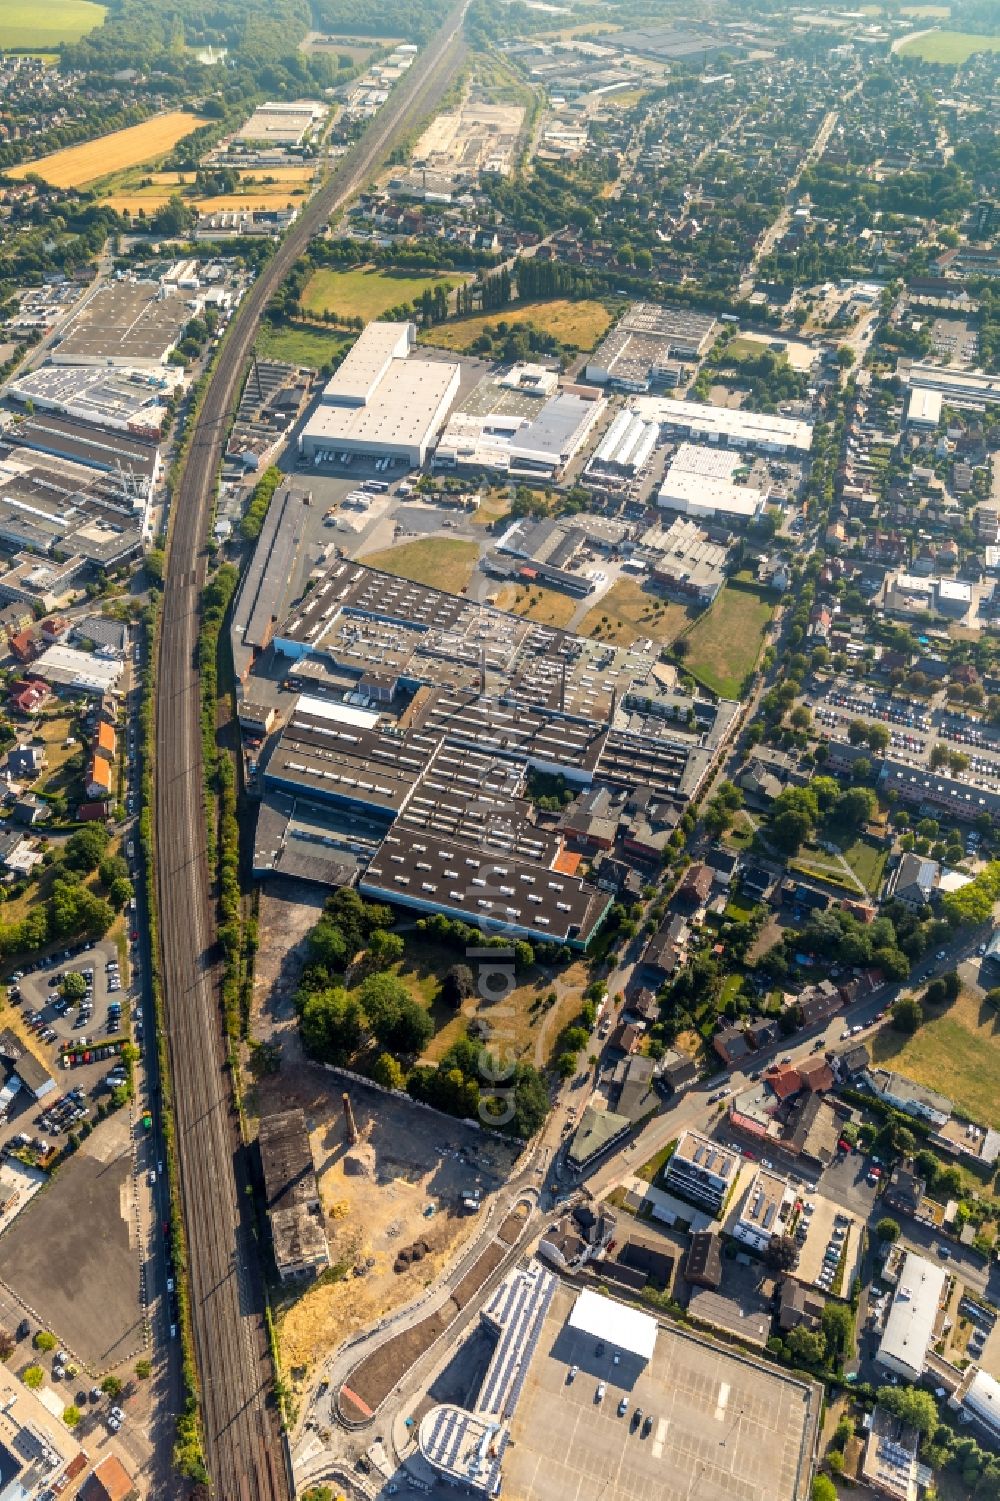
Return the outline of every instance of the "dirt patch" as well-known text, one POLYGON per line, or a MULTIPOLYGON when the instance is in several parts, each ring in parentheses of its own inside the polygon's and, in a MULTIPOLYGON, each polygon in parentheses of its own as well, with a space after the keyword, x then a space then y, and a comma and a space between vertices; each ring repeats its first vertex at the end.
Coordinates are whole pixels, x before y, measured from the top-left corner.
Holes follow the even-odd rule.
POLYGON ((364 1359, 349 1375, 337 1398, 341 1411, 349 1422, 370 1416, 377 1411, 398 1381, 445 1331, 500 1264, 509 1249, 497 1240, 490 1242, 441 1308, 414 1326, 404 1329, 364 1359))
POLYGON ((300 1059, 294 1007, 294 997, 306 958, 306 939, 322 913, 325 893, 312 884, 287 880, 274 880, 261 895, 258 915, 259 947, 255 958, 251 1032, 256 1041, 278 1044, 291 1063, 300 1059))
POLYGON ((481 1222, 480 1215, 464 1211, 462 1200, 473 1188, 481 1191, 483 1207, 511 1171, 515 1151, 465 1125, 351 1082, 348 1091, 360 1140, 348 1143, 343 1110, 344 1079, 315 1065, 290 1065, 257 1083, 251 1102, 255 1115, 301 1105, 307 1117, 333 1265, 331 1272, 304 1290, 280 1288, 275 1294, 283 1361, 297 1391, 303 1389, 315 1364, 359 1330, 372 1327, 394 1309, 407 1304, 434 1282, 481 1222))

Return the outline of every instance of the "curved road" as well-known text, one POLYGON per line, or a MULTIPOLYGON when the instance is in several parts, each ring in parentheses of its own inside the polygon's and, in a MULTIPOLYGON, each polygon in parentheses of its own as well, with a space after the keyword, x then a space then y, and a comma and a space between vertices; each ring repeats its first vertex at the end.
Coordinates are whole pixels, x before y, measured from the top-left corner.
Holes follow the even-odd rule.
POLYGON ((463 6, 452 13, 397 92, 296 221, 244 299, 228 333, 194 427, 184 471, 171 503, 173 521, 163 596, 157 679, 153 808, 162 972, 181 1191, 187 1238, 195 1349, 201 1387, 205 1450, 215 1495, 223 1501, 286 1501, 292 1492, 270 1392, 274 1379, 264 1321, 264 1297, 247 1182, 247 1169, 228 1073, 219 1001, 213 888, 206 858, 197 652, 201 593, 206 575, 205 537, 223 438, 257 326, 268 301, 310 241, 378 166, 393 140, 432 107, 452 79, 460 57, 463 6))

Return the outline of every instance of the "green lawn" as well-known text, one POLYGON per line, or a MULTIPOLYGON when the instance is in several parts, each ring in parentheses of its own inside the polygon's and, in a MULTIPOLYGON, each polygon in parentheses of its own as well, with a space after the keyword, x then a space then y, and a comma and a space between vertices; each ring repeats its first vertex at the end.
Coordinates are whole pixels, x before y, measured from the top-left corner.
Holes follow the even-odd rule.
POLYGON ((843 850, 846 862, 871 895, 876 895, 881 883, 888 854, 887 850, 860 837, 843 850))
POLYGON ((335 313, 342 317, 361 317, 367 322, 380 317, 390 309, 404 303, 411 303, 440 279, 448 289, 466 279, 457 273, 448 279, 432 274, 412 275, 378 270, 369 267, 342 271, 323 269, 315 271, 305 286, 302 296, 302 306, 309 315, 320 316, 325 312, 335 313))
POLYGON ((43 51, 64 42, 74 42, 91 30, 104 23, 105 6, 85 0, 5 0, 0 5, 0 50, 43 51))
POLYGON ((872 1035, 873 1062, 888 1066, 949 1097, 956 1106, 978 1123, 1000 1128, 1000 1013, 969 994, 962 994, 954 1004, 941 1010, 930 1007, 931 1018, 910 1038, 888 1026, 872 1035))
POLYGON ((312 369, 319 369, 344 350, 349 342, 341 335, 327 333, 293 324, 275 328, 263 323, 255 341, 258 356, 287 362, 312 369))
POLYGON ((432 586, 453 594, 459 594, 467 586, 479 557, 479 544, 457 539, 430 537, 364 556, 363 560, 366 565, 421 584, 432 586))
POLYGON ((690 648, 683 664, 709 688, 723 697, 734 699, 739 697, 743 681, 756 663, 764 631, 772 613, 772 605, 757 591, 726 586, 720 593, 712 606, 695 624, 686 636, 690 648))
POLYGON ((1000 34, 984 35, 948 30, 935 30, 906 42, 899 50, 900 55, 918 57, 926 62, 961 65, 973 54, 984 51, 1000 51, 1000 34))

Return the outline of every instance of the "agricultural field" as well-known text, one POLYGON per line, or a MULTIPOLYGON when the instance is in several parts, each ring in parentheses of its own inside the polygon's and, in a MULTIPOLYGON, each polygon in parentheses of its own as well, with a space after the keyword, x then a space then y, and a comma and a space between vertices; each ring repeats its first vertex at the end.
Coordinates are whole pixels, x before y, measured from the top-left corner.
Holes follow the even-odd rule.
POLYGON ((478 543, 451 538, 430 537, 364 556, 362 560, 366 565, 421 584, 438 588, 457 595, 466 588, 478 562, 479 548, 478 543))
POLYGON ((501 586, 494 601, 498 608, 528 618, 540 624, 560 629, 567 627, 580 601, 556 590, 535 587, 529 588, 514 584, 501 586))
POLYGON ((977 1123, 1000 1127, 1000 1013, 980 999, 964 992, 952 1005, 941 1008, 928 1007, 929 1019, 913 1036, 906 1036, 886 1026, 872 1036, 873 1063, 890 1067, 943 1094, 977 1123))
POLYGON ((618 645, 628 645, 640 638, 649 638, 666 643, 673 641, 690 619, 686 605, 668 601, 657 593, 647 589, 636 579, 623 576, 585 616, 579 628, 582 634, 618 645))
POLYGON ((283 361, 307 368, 318 370, 345 351, 349 341, 338 335, 293 324, 273 327, 265 323, 261 325, 256 340, 256 350, 260 357, 283 361))
POLYGON ((55 187, 85 186, 113 173, 151 161, 166 154, 183 138, 205 122, 202 118, 183 111, 173 111, 152 117, 138 125, 61 150, 50 155, 9 169, 7 175, 15 179, 36 174, 55 187))
POLYGON ((756 662, 764 632, 772 613, 772 605, 754 590, 727 587, 721 591, 713 605, 694 625, 686 638, 690 646, 684 665, 710 689, 726 698, 738 698, 743 681, 756 662))
POLYGON ((10 0, 5 0, 0 9, 0 51, 26 51, 43 52, 64 42, 71 43, 103 23, 107 8, 90 0, 10 0))
POLYGON ((898 50, 900 55, 917 57, 926 62, 959 65, 963 64, 975 53, 986 51, 1000 51, 1000 34, 984 35, 946 30, 933 30, 905 42, 898 50))
POLYGON ((572 301, 564 299, 518 304, 486 314, 453 320, 425 331, 420 341, 466 354, 487 326, 495 326, 500 320, 512 327, 524 323, 530 323, 559 340, 564 345, 581 350, 591 350, 605 334, 612 320, 612 315, 603 304, 592 300, 572 301))
POLYGON ((363 267, 347 271, 323 270, 315 271, 303 290, 302 305, 305 312, 315 318, 329 312, 346 317, 361 317, 367 322, 381 317, 386 311, 403 303, 410 303, 441 280, 448 291, 465 278, 458 274, 448 278, 432 274, 410 275, 381 271, 373 267, 363 267))

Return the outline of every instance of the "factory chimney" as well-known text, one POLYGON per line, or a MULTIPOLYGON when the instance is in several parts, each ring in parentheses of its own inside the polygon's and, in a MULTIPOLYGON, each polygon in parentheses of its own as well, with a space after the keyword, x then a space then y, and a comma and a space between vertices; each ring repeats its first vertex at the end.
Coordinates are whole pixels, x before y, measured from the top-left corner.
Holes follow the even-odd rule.
POLYGON ((345 1091, 342 1097, 348 1145, 355 1146, 358 1142, 358 1132, 352 1107, 348 1093, 345 1091))

